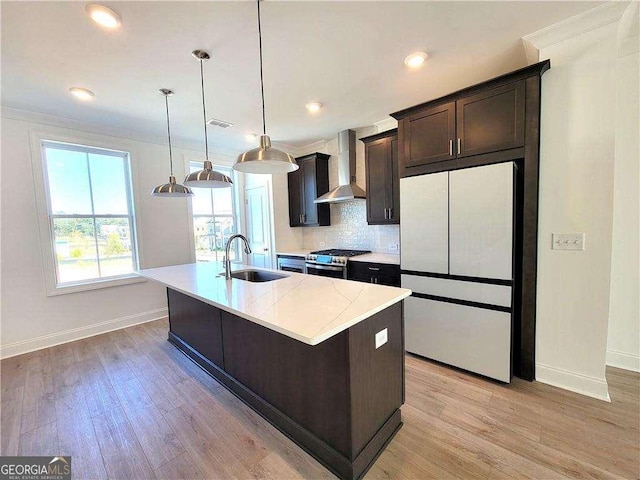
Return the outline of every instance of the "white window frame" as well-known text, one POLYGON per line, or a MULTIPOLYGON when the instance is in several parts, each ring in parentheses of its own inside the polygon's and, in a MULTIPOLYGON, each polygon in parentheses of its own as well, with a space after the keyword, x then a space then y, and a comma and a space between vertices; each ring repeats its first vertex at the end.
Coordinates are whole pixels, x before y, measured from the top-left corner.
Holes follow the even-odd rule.
POLYGON ((136 199, 137 184, 134 174, 134 161, 135 153, 129 145, 117 145, 101 136, 87 135, 76 135, 72 136, 53 131, 31 131, 31 159, 34 181, 41 249, 43 264, 46 296, 54 296, 136 283, 147 281, 136 273, 140 264, 140 238, 136 205, 140 203, 136 199), (93 149, 100 150, 109 150, 128 155, 129 190, 128 195, 130 215, 123 215, 131 218, 130 223, 132 234, 131 243, 134 262, 134 272, 122 275, 85 280, 59 284, 57 280, 57 267, 55 247, 55 236, 53 232, 53 215, 50 209, 50 199, 45 154, 44 150, 46 142, 61 143, 76 146, 84 151, 93 149))
MULTIPOLYGON (((220 169, 232 179, 233 184, 232 207, 234 223, 236 228, 236 233, 244 233, 242 218, 239 206, 241 204, 240 199, 240 177, 231 165, 223 164, 214 164, 214 170, 220 169)), ((198 216, 209 216, 207 215, 194 215, 193 211, 192 202, 189 202, 188 211, 190 220, 189 224, 190 234, 191 258, 193 263, 197 263, 196 256, 194 218, 198 216)), ((184 159, 185 171, 188 175, 193 165, 199 165, 202 169, 203 160, 185 156, 184 159)), ((236 259, 231 263, 242 263, 244 254, 242 248, 241 250, 235 242, 232 246, 234 250, 236 259)), ((214 213, 213 217, 230 217, 230 215, 215 215, 214 213)), ((221 257, 218 261, 222 261, 221 257)))

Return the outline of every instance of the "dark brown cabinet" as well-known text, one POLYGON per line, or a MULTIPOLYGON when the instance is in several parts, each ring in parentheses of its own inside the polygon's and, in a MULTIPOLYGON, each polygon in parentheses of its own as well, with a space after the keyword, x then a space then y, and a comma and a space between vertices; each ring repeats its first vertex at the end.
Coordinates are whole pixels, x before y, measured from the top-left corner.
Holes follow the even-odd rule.
POLYGON ((456 102, 457 132, 458 142, 456 151, 458 157, 470 156, 524 146, 524 128, 525 88, 524 81, 520 81, 464 98, 456 102))
POLYGON ((220 367, 224 367, 223 359, 222 328, 220 312, 218 308, 202 302, 191 297, 171 289, 167 289, 170 326, 170 331, 189 345, 199 353, 220 367))
POLYGON ((403 139, 406 158, 405 165, 409 167, 422 165, 428 163, 435 163, 455 158, 454 142, 456 125, 456 106, 454 101, 426 109, 410 116, 405 119, 402 126, 405 132, 403 139))
POLYGON ((348 265, 348 279, 361 282, 378 284, 397 287, 401 287, 401 274, 399 265, 375 263, 354 261, 350 261, 348 265))
POLYGON ((407 176, 432 172, 449 168, 441 165, 459 158, 507 150, 524 146, 525 104, 525 81, 522 80, 464 96, 460 96, 453 101, 444 101, 425 104, 394 115, 399 121, 399 136, 403 151, 400 157, 400 176, 407 176))
POLYGON ((398 224, 400 220, 399 195, 398 137, 396 129, 360 139, 365 143, 365 158, 367 201, 367 222, 372 225, 387 224, 398 224))
POLYGON ((291 227, 306 226, 330 226, 330 208, 328 204, 315 204, 314 200, 329 191, 328 165, 329 155, 319 153, 315 153, 296 159, 300 169, 288 174, 289 216, 291 227))

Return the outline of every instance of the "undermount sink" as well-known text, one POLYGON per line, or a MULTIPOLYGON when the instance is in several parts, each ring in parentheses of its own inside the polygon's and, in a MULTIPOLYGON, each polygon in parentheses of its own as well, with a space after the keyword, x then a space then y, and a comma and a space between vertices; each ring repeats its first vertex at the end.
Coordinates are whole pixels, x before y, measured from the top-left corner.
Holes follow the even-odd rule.
POLYGON ((277 274, 265 271, 257 270, 239 270, 231 273, 231 277, 234 278, 251 282, 268 282, 288 277, 285 275, 277 274))

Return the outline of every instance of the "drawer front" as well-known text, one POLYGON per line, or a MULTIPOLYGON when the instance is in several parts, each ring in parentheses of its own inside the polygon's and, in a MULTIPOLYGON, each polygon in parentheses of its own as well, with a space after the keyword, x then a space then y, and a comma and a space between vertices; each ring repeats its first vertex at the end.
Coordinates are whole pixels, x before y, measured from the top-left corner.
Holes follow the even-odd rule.
POLYGON ((511 314, 502 312, 412 297, 405 299, 405 345, 408 352, 416 354, 460 368, 508 383, 511 377, 511 314))
POLYGON ((357 275, 379 276, 386 277, 400 277, 400 269, 399 265, 362 262, 353 261, 348 263, 348 269, 350 274, 357 275))

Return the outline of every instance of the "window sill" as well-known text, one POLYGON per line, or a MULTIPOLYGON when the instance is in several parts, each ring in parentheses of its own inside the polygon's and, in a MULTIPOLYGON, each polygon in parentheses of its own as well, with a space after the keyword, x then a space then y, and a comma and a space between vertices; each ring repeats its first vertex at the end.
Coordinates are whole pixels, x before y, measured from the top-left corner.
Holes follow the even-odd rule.
POLYGON ((146 279, 136 274, 131 274, 126 276, 121 276, 116 278, 95 280, 82 283, 57 286, 48 288, 47 296, 56 296, 100 289, 126 285, 130 284, 146 282, 146 279))

